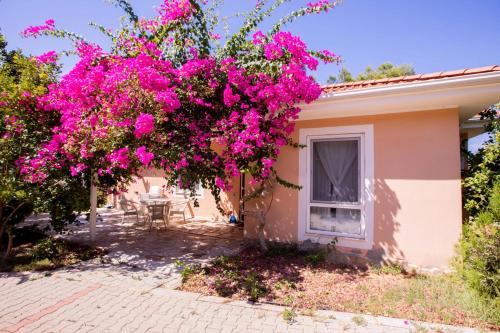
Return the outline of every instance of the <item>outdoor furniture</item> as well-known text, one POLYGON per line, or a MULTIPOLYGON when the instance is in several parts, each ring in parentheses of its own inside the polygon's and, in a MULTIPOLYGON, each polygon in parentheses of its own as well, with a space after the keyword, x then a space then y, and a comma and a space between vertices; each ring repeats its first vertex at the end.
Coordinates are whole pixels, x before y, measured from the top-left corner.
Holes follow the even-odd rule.
POLYGON ((162 197, 161 193, 161 189, 160 186, 151 186, 149 191, 148 194, 150 199, 155 199, 160 198, 162 197))
POLYGON ((120 207, 123 211, 122 219, 121 223, 124 223, 125 216, 135 215, 136 217, 136 223, 138 223, 139 219, 139 213, 137 209, 132 202, 129 201, 124 198, 121 198, 119 203, 120 207))
POLYGON ((169 214, 170 205, 167 203, 157 202, 159 203, 151 203, 147 205, 146 222, 147 223, 149 223, 149 230, 151 230, 154 222, 157 221, 163 221, 165 228, 167 228, 167 222, 169 214))
POLYGON ((177 201, 172 201, 170 204, 169 219, 172 214, 181 214, 183 215, 183 219, 184 223, 186 221, 185 214, 185 210, 188 204, 189 204, 189 200, 179 200, 177 201))

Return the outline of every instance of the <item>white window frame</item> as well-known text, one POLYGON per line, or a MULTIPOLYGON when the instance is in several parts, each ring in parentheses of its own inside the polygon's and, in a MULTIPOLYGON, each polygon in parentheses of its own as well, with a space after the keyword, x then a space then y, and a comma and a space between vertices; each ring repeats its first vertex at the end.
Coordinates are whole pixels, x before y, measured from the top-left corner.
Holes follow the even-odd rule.
MULTIPOLYGON (((175 187, 174 185, 174 191, 173 195, 176 197, 181 197, 185 198, 189 197, 190 193, 190 192, 184 189, 179 189, 177 184, 175 187)), ((196 191, 196 193, 195 197, 198 198, 204 198, 204 190, 203 186, 199 185, 199 190, 196 191)))
POLYGON ((299 194, 298 217, 299 215, 298 231, 299 241, 310 240, 324 244, 331 242, 333 238, 337 237, 339 246, 362 249, 371 249, 373 245, 374 203, 373 194, 374 172, 374 155, 373 124, 362 125, 299 129, 299 143, 307 146, 299 151, 299 183, 302 187, 299 194), (326 139, 347 139, 349 138, 359 138, 359 145, 360 187, 359 204, 342 203, 334 204, 311 203, 312 155, 312 141, 326 139), (319 206, 341 208, 350 208, 361 209, 361 235, 353 235, 342 233, 310 229, 310 206, 319 206))

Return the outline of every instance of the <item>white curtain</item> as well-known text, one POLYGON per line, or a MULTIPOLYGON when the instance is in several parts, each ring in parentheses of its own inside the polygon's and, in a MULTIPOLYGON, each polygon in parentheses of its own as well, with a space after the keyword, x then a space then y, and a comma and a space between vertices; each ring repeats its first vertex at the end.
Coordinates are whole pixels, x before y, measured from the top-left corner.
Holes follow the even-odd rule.
POLYGON ((315 201, 332 202, 358 202, 359 190, 359 183, 358 148, 359 142, 356 138, 349 140, 319 141, 313 142, 313 181, 312 198, 315 201))

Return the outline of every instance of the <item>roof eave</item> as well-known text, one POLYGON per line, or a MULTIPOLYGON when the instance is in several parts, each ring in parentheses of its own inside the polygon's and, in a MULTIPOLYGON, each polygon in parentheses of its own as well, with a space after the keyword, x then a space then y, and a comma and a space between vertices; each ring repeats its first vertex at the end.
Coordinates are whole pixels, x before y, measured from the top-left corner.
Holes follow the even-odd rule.
POLYGON ((322 94, 319 99, 310 104, 300 106, 304 109, 300 114, 299 120, 357 116, 380 114, 432 110, 450 108, 459 108, 461 121, 468 119, 490 105, 500 100, 500 72, 476 74, 408 83, 404 83, 334 92, 322 94))

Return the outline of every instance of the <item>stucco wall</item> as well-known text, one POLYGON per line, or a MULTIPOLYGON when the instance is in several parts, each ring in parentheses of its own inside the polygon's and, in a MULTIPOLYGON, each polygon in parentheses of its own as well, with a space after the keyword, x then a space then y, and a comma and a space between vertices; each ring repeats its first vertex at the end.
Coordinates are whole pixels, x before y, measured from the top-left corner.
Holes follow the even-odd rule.
MULTIPOLYGON (((378 260, 401 260, 410 264, 427 267, 446 267, 454 253, 454 245, 458 240, 461 229, 461 210, 459 121, 457 109, 442 110, 359 117, 341 118, 301 121, 297 123, 294 140, 298 141, 299 129, 304 128, 373 124, 374 130, 374 172, 375 176, 374 241, 373 249, 364 254, 378 260)), ((298 238, 298 192, 278 186, 274 193, 272 208, 267 216, 266 237, 272 240, 283 242, 296 242, 298 238)), ((279 175, 283 178, 298 184, 299 164, 298 166, 299 153, 297 149, 287 147, 283 151, 276 165, 279 175)), ((252 238, 256 237, 256 223, 248 217, 245 221, 245 237, 252 238)))

